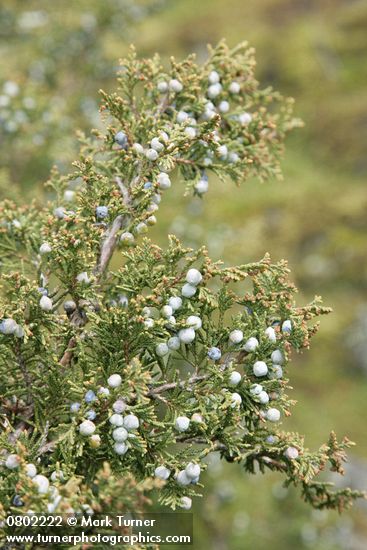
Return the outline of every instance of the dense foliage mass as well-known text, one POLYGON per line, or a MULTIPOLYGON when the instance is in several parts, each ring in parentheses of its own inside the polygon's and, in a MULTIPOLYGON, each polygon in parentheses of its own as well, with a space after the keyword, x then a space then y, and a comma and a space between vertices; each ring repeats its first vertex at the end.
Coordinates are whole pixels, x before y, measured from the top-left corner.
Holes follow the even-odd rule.
POLYGON ((319 299, 304 307, 295 306, 294 291, 285 261, 273 264, 268 256, 259 262, 229 268, 209 259, 206 249, 189 250, 172 235, 165 250, 143 236, 155 222, 161 199, 174 180, 185 180, 187 191, 200 196, 206 194, 211 173, 240 183, 252 174, 262 179, 280 174, 279 161, 286 133, 300 123, 291 114, 292 103, 269 88, 261 89, 254 77, 254 53, 244 43, 232 50, 222 42, 203 65, 197 65, 193 56, 180 63, 172 59, 169 71, 162 68, 159 58, 139 60, 133 49, 121 65, 118 93, 103 93, 102 114, 107 131, 96 131, 92 139, 81 136, 82 149, 73 173, 64 177, 54 170, 48 183, 56 197, 46 208, 35 204, 20 207, 8 200, 1 203, 1 323, 0 327, 1 417, 1 512, 102 510, 111 505, 136 509, 147 491, 160 486, 159 501, 165 505, 190 509, 208 453, 216 452, 229 462, 241 462, 249 473, 267 469, 283 471, 286 483, 300 486, 304 498, 317 508, 343 508, 361 493, 348 489, 334 490, 316 476, 327 468, 341 473, 348 439, 338 442, 334 434, 317 452, 309 452, 298 434, 281 431, 281 421, 290 414, 291 400, 288 395, 288 363, 292 352, 307 348, 318 327, 313 318, 329 311, 321 306, 319 299), (121 266, 109 265, 115 252, 121 266))

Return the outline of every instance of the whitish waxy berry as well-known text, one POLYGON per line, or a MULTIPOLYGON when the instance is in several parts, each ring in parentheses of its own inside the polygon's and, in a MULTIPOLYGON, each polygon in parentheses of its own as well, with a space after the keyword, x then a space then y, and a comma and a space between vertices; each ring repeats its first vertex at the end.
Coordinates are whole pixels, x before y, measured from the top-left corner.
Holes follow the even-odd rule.
POLYGON ((192 328, 185 328, 187 329, 182 329, 178 332, 178 336, 181 342, 185 344, 188 344, 194 341, 196 334, 195 335, 195 330, 192 328))
POLYGON ((177 474, 176 478, 176 482, 180 485, 182 486, 186 486, 190 484, 191 482, 191 480, 187 475, 185 471, 186 470, 182 470, 177 474))
POLYGON ((90 420, 86 420, 82 422, 79 427, 79 431, 81 435, 86 436, 92 435, 96 429, 96 428, 95 424, 91 421, 90 420))
POLYGON ((210 359, 214 361, 218 361, 221 357, 221 351, 219 348, 215 347, 211 347, 208 351, 208 353, 207 354, 210 359))
POLYGON ((114 139, 115 142, 122 147, 124 147, 127 143, 127 138, 126 134, 122 131, 120 131, 115 134, 114 139))
POLYGON ((238 407, 241 405, 242 401, 242 397, 236 392, 235 392, 231 394, 231 407, 234 408, 238 407))
POLYGON ((261 404, 267 404, 269 401, 269 396, 267 392, 265 391, 261 391, 258 396, 258 398, 261 404))
POLYGON ((120 427, 123 426, 124 422, 124 419, 122 415, 117 413, 116 413, 112 415, 111 416, 109 419, 110 424, 114 426, 120 427))
POLYGON ((219 82, 220 80, 220 79, 219 75, 217 71, 213 70, 214 71, 211 71, 208 77, 208 80, 210 84, 215 84, 219 82))
POLYGON ((37 475, 37 470, 36 466, 32 463, 27 463, 29 464, 26 464, 25 470, 28 477, 33 478, 37 475))
POLYGON ((230 84, 229 89, 230 93, 234 94, 238 94, 240 91, 240 84, 237 82, 234 81, 230 84))
POLYGON ((163 480, 167 480, 169 477, 171 472, 170 471, 167 467, 163 466, 159 466, 155 468, 154 473, 155 477, 156 477, 163 480))
POLYGON ((180 432, 184 432, 188 430, 190 425, 190 420, 188 417, 184 416, 180 416, 176 418, 175 425, 175 429, 180 432))
POLYGON ((243 333, 241 330, 237 330, 237 329, 231 332, 229 336, 229 340, 234 344, 239 344, 243 339, 243 333))
POLYGON ((62 219, 66 216, 66 212, 64 208, 62 207, 58 207, 54 209, 54 214, 56 218, 61 220, 62 219))
POLYGON ((168 340, 167 344, 168 348, 173 351, 178 351, 176 350, 180 349, 181 343, 180 339, 177 337, 172 337, 168 340))
POLYGON ((164 317, 168 317, 172 316, 173 312, 173 310, 171 306, 170 305, 166 305, 162 307, 161 312, 161 313, 164 317))
POLYGON ((239 115, 239 121, 242 126, 245 126, 249 124, 252 120, 252 116, 250 113, 246 112, 239 115))
POLYGON ((187 510, 190 510, 192 506, 192 499, 189 497, 185 496, 183 497, 182 497, 179 504, 180 508, 187 510))
POLYGON ((189 126, 185 128, 184 132, 186 136, 190 139, 194 139, 196 136, 196 129, 190 126, 189 126))
POLYGON ((78 274, 76 278, 79 283, 82 283, 89 284, 90 280, 90 279, 87 272, 82 272, 78 274))
POLYGON ((79 402, 75 402, 70 405, 70 410, 72 413, 76 413, 80 410, 80 406, 81 406, 79 402))
POLYGON ((88 403, 94 402, 97 398, 95 392, 92 390, 88 390, 85 395, 85 401, 88 403))
POLYGON ((75 195, 75 191, 74 191, 70 189, 66 189, 64 193, 64 201, 68 202, 72 202, 74 199, 75 195))
POLYGON ((39 249, 40 254, 42 255, 50 253, 52 251, 52 247, 51 246, 48 242, 43 242, 45 243, 42 243, 39 249))
POLYGON ((191 284, 187 283, 183 285, 181 292, 182 296, 189 298, 193 297, 196 293, 197 289, 196 286, 195 286, 191 284))
POLYGON ((126 429, 123 427, 118 427, 113 430, 112 435, 113 439, 117 442, 121 442, 125 441, 128 437, 128 433, 126 429))
POLYGON ((263 389, 263 386, 259 384, 253 384, 250 388, 250 393, 254 395, 259 395, 263 389))
POLYGON ((278 350, 273 351, 271 355, 271 359, 274 364, 282 364, 284 360, 284 357, 281 351, 277 349, 278 350))
POLYGON ((278 442, 278 438, 276 436, 270 435, 266 437, 266 442, 269 444, 276 444, 278 442))
POLYGON ((182 299, 179 297, 171 297, 168 302, 171 307, 174 311, 178 310, 182 305, 182 299))
POLYGON ((134 143, 132 146, 133 151, 137 154, 143 154, 144 150, 143 146, 139 143, 134 143))
POLYGON ((177 79, 171 79, 169 82, 169 86, 170 90, 174 92, 174 93, 178 93, 182 91, 183 90, 183 86, 181 82, 177 79))
POLYGON ((124 455, 128 450, 128 449, 127 445, 123 442, 119 443, 117 441, 114 445, 114 451, 119 455, 124 455))
POLYGON ((187 476, 190 480, 192 480, 199 477, 201 472, 201 469, 199 465, 192 462, 191 462, 186 466, 185 471, 185 472, 187 476))
POLYGON ((276 332, 273 327, 269 327, 265 330, 265 334, 270 341, 272 342, 276 342, 276 332))
POLYGON ((127 406, 125 402, 123 400, 119 399, 120 400, 115 401, 112 406, 114 412, 120 414, 125 411, 127 406))
POLYGON ((217 153, 219 157, 223 160, 227 158, 228 154, 228 150, 226 145, 222 145, 217 148, 217 153))
POLYGON ((147 159, 151 161, 153 161, 157 160, 158 156, 159 156, 157 151, 155 149, 149 148, 145 153, 147 159))
POLYGON ((65 479, 64 473, 60 470, 59 471, 55 471, 51 474, 50 478, 52 482, 55 482, 59 480, 62 481, 65 479))
POLYGON ((222 89, 222 87, 220 83, 216 83, 211 85, 210 85, 208 89, 207 94, 210 99, 214 99, 215 98, 221 93, 222 89))
POLYGON ((194 187, 198 194, 204 194, 208 191, 209 185, 208 180, 206 179, 201 178, 194 186, 194 187))
POLYGON ((201 318, 195 315, 190 315, 186 320, 186 324, 190 327, 191 327, 195 330, 199 330, 202 326, 202 322, 201 318))
POLYGON ((156 354, 161 357, 163 357, 169 353, 169 349, 166 343, 160 343, 156 346, 155 350, 156 354))
POLYGON ((110 390, 108 388, 104 387, 101 386, 98 390, 98 394, 102 395, 103 396, 109 396, 110 394, 110 390))
POLYGON ((244 350, 250 353, 255 351, 259 344, 259 341, 254 337, 250 337, 246 342, 244 346, 244 350))
POLYGON ((198 413, 194 413, 191 417, 191 421, 198 424, 203 423, 203 419, 202 415, 198 413))
POLYGON ((42 494, 46 494, 48 492, 49 488, 49 480, 43 475, 38 474, 40 475, 37 475, 32 479, 33 483, 37 486, 38 492, 38 493, 42 494))
POLYGON ((108 207, 106 206, 100 206, 96 207, 96 215, 97 219, 105 219, 108 215, 108 207))
POLYGON ((120 238, 120 242, 126 246, 128 246, 134 244, 135 240, 135 239, 134 235, 130 232, 125 232, 123 233, 122 233, 120 238))
POLYGON ((157 86, 158 90, 160 93, 164 93, 167 92, 168 88, 168 83, 165 81, 160 81, 157 86))
POLYGON ((189 116, 185 111, 180 111, 177 113, 176 120, 180 124, 188 120, 189 116))
POLYGON ((157 182, 159 186, 162 190, 165 190, 171 187, 171 181, 168 174, 164 172, 162 172, 158 174, 157 178, 157 182))
POLYGON ((8 469, 15 469, 19 467, 20 463, 20 458, 18 455, 14 454, 11 454, 6 458, 5 465, 8 469))
POLYGON ((130 414, 125 417, 123 422, 124 426, 128 431, 137 429, 139 426, 139 420, 137 416, 133 414, 130 414))
POLYGON ((230 106, 228 101, 221 101, 219 105, 219 108, 220 112, 225 113, 229 112, 230 106))
POLYGON ((121 385, 122 381, 122 377, 118 374, 113 374, 108 378, 107 382, 110 387, 115 388, 119 387, 121 385))
POLYGON ((291 320, 287 320, 283 322, 282 327, 282 332, 286 333, 290 333, 292 330, 292 324, 291 320))
POLYGON ((282 378, 283 374, 283 370, 281 366, 279 365, 273 365, 273 369, 269 374, 269 378, 274 379, 278 379, 282 378))
POLYGON ((154 325, 154 320, 150 318, 146 318, 148 319, 145 319, 144 324, 147 329, 148 327, 148 329, 153 327, 154 325))
POLYGON ((284 452, 284 456, 290 460, 294 460, 298 458, 299 454, 299 452, 297 448, 293 447, 288 447, 284 452))
POLYGON ((14 334, 17 329, 18 325, 17 324, 14 320, 10 318, 5 318, 0 324, 0 332, 6 335, 14 334))
POLYGON ((187 283, 188 283, 195 286, 199 284, 202 280, 202 274, 197 269, 193 268, 189 269, 186 275, 186 279, 187 283))
POLYGON ((229 385, 233 386, 237 386, 240 382, 242 378, 240 373, 238 371, 234 371, 230 374, 229 381, 229 385))
POLYGON ((158 140, 160 139, 156 137, 152 139, 150 143, 152 149, 156 150, 158 152, 162 151, 164 149, 164 145, 158 140))
POLYGON ((39 303, 40 306, 43 311, 51 311, 53 308, 53 304, 51 299, 47 296, 42 296, 39 303))
POLYGON ((265 376, 268 372, 268 368, 265 362, 261 361, 257 361, 253 366, 253 373, 256 377, 260 377, 265 376))
POLYGON ((97 416, 95 411, 92 409, 90 410, 88 410, 85 414, 85 416, 87 419, 92 421, 95 420, 96 416, 97 416))
POLYGON ((275 408, 269 408, 266 412, 266 419, 272 422, 277 422, 280 420, 281 414, 279 410, 275 408))
POLYGON ((228 156, 228 158, 229 162, 233 163, 237 163, 240 159, 239 155, 235 152, 230 152, 228 156))
POLYGON ((14 330, 14 335, 19 338, 23 338, 25 333, 23 328, 21 326, 17 325, 15 332, 14 330))

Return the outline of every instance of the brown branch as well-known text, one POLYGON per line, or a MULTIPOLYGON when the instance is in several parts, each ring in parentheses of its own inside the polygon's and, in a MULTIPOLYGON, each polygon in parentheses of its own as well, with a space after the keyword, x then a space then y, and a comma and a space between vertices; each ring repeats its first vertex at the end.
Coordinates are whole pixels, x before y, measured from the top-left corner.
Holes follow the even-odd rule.
POLYGON ((111 227, 102 245, 98 261, 94 272, 97 277, 98 281, 107 267, 114 251, 117 241, 118 234, 124 222, 125 216, 121 215, 118 215, 113 222, 111 227))
POLYGON ((166 391, 179 387, 183 389, 185 388, 187 389, 192 384, 206 379, 209 377, 206 375, 195 375, 186 381, 167 383, 152 389, 149 391, 148 396, 155 398, 159 394, 166 391))

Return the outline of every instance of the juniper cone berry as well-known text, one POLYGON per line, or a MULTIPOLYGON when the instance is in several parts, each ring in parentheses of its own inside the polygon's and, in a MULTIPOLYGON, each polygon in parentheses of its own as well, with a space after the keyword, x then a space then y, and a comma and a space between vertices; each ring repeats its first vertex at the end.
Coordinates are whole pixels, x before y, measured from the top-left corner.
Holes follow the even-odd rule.
POLYGON ((254 175, 261 180, 280 176, 279 160, 287 133, 300 124, 292 116, 292 102, 269 88, 261 89, 254 75, 253 50, 242 44, 232 50, 222 41, 201 66, 192 58, 163 67, 158 57, 140 60, 133 48, 123 61, 116 94, 101 92, 103 122, 90 139, 82 137, 80 154, 68 176, 53 169, 48 186, 55 199, 42 207, 35 201, 23 206, 5 200, 1 205, 0 249, 1 253, 0 322, 0 519, 12 513, 16 495, 25 513, 139 511, 154 488, 161 505, 190 510, 208 454, 241 464, 249 474, 261 469, 279 470, 287 483, 300 487, 303 498, 318 508, 343 508, 362 493, 346 488, 333 489, 317 477, 322 470, 341 471, 349 440, 338 441, 333 433, 320 453, 308 451, 301 436, 284 431, 293 402, 289 396, 292 354, 308 348, 318 326, 314 318, 329 312, 317 299, 302 308, 295 305, 294 290, 285 261, 273 263, 269 257, 231 268, 211 260, 206 249, 190 250, 171 234, 164 249, 146 237, 169 187, 185 186, 186 193, 203 195, 226 177, 239 185, 254 175), (72 200, 72 211, 62 206, 72 200))

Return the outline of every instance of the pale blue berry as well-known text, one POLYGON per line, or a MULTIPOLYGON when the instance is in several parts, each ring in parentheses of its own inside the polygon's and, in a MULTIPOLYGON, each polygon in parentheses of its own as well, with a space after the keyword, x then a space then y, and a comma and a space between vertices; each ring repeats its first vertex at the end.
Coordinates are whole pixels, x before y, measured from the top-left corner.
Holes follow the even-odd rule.
POLYGON ((282 332, 286 333, 290 333, 292 330, 292 324, 291 320, 287 320, 283 322, 282 327, 282 332))
POLYGON ((211 360, 216 361, 220 360, 222 354, 220 349, 216 347, 211 347, 208 351, 207 355, 211 360))
POLYGON ((261 377, 266 376, 266 375, 268 372, 268 368, 265 362, 261 361, 257 361, 253 366, 253 374, 257 377, 261 377))
POLYGON ((250 337, 246 342, 244 346, 244 350, 250 353, 255 351, 259 344, 259 341, 254 337, 250 337))
POLYGON ((280 420, 281 414, 279 410, 275 408, 269 408, 266 412, 266 419, 272 422, 277 422, 280 420))
POLYGON ((181 342, 179 338, 174 336, 169 339, 167 343, 168 348, 173 351, 177 351, 179 348, 180 350, 181 342))
POLYGON ((127 143, 127 138, 126 134, 122 131, 120 131, 115 134, 114 139, 115 142, 122 147, 124 147, 127 143))
POLYGON ((70 405, 70 410, 72 413, 76 413, 80 410, 81 404, 79 402, 75 402, 70 405))
POLYGON ((182 305, 182 299, 179 297, 174 296, 169 299, 168 303, 174 311, 178 310, 182 305))
POLYGON ((89 420, 93 421, 96 417, 96 413, 93 409, 89 410, 85 413, 85 417, 89 420))
POLYGON ((230 84, 229 89, 230 93, 234 94, 238 94, 240 91, 240 84, 237 82, 234 81, 230 84))
POLYGON ((124 419, 123 424, 126 430, 131 431, 129 430, 134 430, 138 428, 140 423, 138 418, 137 416, 133 414, 130 414, 124 417, 124 419))
POLYGON ((94 402, 97 398, 95 392, 92 390, 88 390, 85 395, 85 401, 88 403, 94 402))
POLYGON ((176 418, 175 425, 175 429, 180 432, 184 432, 188 430, 190 425, 190 420, 188 417, 184 416, 180 416, 176 418))
POLYGON ((108 215, 108 207, 106 206, 100 206, 96 207, 96 218, 99 219, 105 219, 108 215))
POLYGON ((163 466, 159 466, 155 468, 154 473, 155 477, 156 477, 163 480, 167 480, 169 477, 171 472, 170 471, 167 467, 163 466))
POLYGON ((195 335, 195 330, 192 328, 184 328, 186 329, 181 329, 178 334, 178 336, 181 342, 185 344, 188 344, 194 341, 196 334, 195 335))
POLYGON ((186 281, 191 285, 197 286, 202 280, 202 275, 199 270, 195 269, 196 268, 192 268, 190 269, 189 269, 186 275, 186 281))
POLYGON ((181 292, 182 296, 189 298, 193 297, 196 293, 197 289, 196 286, 195 286, 191 284, 187 283, 183 285, 181 292))

